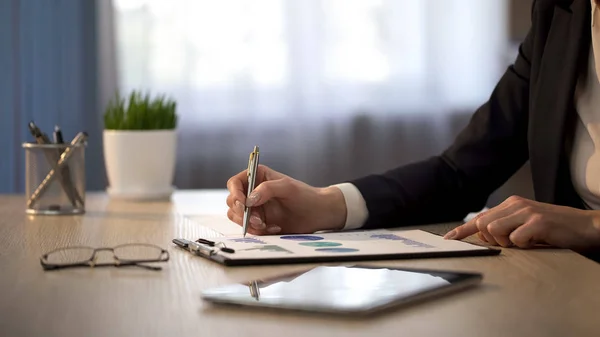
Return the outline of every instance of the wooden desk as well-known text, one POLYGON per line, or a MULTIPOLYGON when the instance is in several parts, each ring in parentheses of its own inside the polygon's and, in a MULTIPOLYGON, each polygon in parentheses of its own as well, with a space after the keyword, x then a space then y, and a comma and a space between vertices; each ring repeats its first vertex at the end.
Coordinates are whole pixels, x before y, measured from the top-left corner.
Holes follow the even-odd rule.
MULTIPOLYGON (((181 251, 170 244, 173 237, 195 238, 201 235, 218 235, 210 227, 227 232, 240 230, 226 220, 225 191, 177 192, 172 202, 133 203, 110 200, 102 194, 88 194, 88 213, 83 216, 27 216, 24 212, 24 199, 19 196, 0 196, 0 335, 5 336, 112 336, 287 336, 530 336, 598 336, 600 332, 600 265, 568 251, 550 250, 525 251, 505 248, 501 256, 377 262, 378 265, 407 266, 484 272, 484 284, 476 289, 425 303, 403 310, 396 310, 374 318, 357 320, 236 309, 212 308, 200 300, 201 289, 281 272, 303 269, 307 265, 259 267, 224 267, 181 251), (169 249, 172 258, 160 272, 118 268, 79 269, 44 272, 39 263, 40 254, 60 246, 79 244, 98 246, 110 246, 133 241, 151 242, 169 249)), ((443 234, 450 225, 429 227, 443 234)))

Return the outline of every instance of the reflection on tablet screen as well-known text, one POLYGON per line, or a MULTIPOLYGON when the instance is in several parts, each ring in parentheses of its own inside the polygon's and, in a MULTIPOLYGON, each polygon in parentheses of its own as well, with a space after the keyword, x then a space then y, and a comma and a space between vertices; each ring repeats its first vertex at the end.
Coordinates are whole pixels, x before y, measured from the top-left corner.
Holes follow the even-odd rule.
POLYGON ((232 285, 204 291, 203 298, 208 301, 233 304, 316 311, 341 312, 367 312, 375 309, 405 302, 425 294, 431 294, 444 290, 449 290, 479 282, 482 275, 476 274, 425 271, 389 268, 333 266, 321 266, 298 274, 283 276, 264 281, 257 280, 244 284, 232 285))

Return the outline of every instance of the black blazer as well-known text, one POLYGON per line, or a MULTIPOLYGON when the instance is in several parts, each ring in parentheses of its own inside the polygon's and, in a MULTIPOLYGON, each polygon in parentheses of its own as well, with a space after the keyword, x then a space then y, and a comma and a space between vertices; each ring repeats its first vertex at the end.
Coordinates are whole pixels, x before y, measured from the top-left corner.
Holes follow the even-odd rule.
POLYGON ((583 203, 572 186, 567 155, 576 115, 574 100, 575 87, 579 75, 587 69, 588 52, 591 45, 591 6, 589 0, 536 0, 532 8, 532 27, 520 46, 518 58, 505 72, 486 103, 476 111, 467 127, 458 135, 454 143, 438 156, 391 170, 383 174, 372 175, 351 181, 359 189, 366 201, 369 217, 363 228, 391 227, 462 220, 469 212, 478 211, 484 206, 490 194, 498 188, 530 159, 535 199, 542 202, 583 208, 583 203))

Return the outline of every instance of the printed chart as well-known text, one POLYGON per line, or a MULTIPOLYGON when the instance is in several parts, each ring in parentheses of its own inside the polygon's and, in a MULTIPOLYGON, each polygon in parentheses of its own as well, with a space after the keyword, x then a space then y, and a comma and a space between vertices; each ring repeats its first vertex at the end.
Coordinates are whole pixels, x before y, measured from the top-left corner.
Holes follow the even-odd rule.
POLYGON ((244 243, 252 243, 263 244, 267 244, 266 242, 257 238, 253 237, 248 237, 246 238, 238 238, 230 239, 230 241, 244 243))
POLYGON ((456 249, 451 247, 453 243, 447 240, 443 240, 439 236, 418 230, 393 231, 389 230, 375 230, 371 231, 342 232, 317 234, 303 234, 237 237, 226 238, 227 246, 236 250, 235 256, 245 255, 260 256, 287 255, 308 256, 334 254, 342 255, 355 254, 394 254, 400 252, 416 252, 433 251, 447 249, 456 249))
POLYGON ((413 258, 424 256, 455 256, 478 255, 496 255, 500 250, 494 250, 484 246, 480 246, 458 240, 445 240, 440 236, 421 230, 381 229, 379 230, 332 232, 327 233, 251 236, 242 237, 238 236, 222 237, 222 241, 232 252, 219 251, 216 255, 223 255, 228 264, 235 265, 258 263, 263 260, 267 263, 287 262, 342 261, 377 259, 392 259, 406 257, 413 258))

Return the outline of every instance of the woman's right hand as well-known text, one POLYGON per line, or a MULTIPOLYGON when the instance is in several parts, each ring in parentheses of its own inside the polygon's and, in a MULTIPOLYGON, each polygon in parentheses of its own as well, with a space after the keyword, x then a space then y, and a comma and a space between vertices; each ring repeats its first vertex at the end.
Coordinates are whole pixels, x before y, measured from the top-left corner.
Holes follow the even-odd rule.
POLYGON ((312 233, 322 230, 339 230, 343 228, 346 218, 346 207, 343 193, 336 187, 317 188, 273 170, 263 165, 259 165, 256 180, 256 188, 247 199, 246 194, 248 184, 247 177, 247 171, 245 170, 230 178, 227 183, 229 194, 227 198, 229 209, 227 213, 229 219, 241 226, 243 225, 244 205, 251 207, 251 214, 248 232, 255 235, 312 233))

